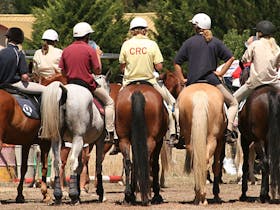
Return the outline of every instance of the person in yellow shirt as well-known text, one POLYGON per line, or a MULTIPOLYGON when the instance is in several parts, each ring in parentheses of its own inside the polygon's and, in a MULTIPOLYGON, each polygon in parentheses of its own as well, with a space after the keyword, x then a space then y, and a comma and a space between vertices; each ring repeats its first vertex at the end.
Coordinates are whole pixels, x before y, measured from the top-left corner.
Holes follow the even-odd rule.
MULTIPOLYGON (((157 80, 154 74, 154 70, 160 72, 163 67, 163 57, 159 48, 156 42, 149 39, 146 35, 148 26, 146 20, 140 17, 135 17, 130 24, 130 29, 132 37, 124 42, 121 48, 119 59, 121 71, 122 71, 124 75, 123 80, 123 87, 134 81, 141 80, 147 81, 152 84, 155 89, 161 94, 164 100, 168 104, 169 120, 169 124, 170 142, 175 142, 177 137, 176 134, 176 129, 175 120, 172 114, 172 110, 174 110, 176 101, 174 97, 170 94, 166 94, 166 93, 157 82, 157 80)), ((177 108, 175 112, 175 117, 178 116, 177 108)))

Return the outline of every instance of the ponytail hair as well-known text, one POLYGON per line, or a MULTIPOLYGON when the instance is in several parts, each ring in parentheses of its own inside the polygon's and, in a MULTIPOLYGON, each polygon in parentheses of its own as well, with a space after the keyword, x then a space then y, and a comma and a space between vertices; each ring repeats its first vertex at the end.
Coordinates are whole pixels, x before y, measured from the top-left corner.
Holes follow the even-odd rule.
POLYGON ((49 49, 49 47, 47 41, 45 40, 42 46, 41 50, 43 55, 46 55, 48 53, 49 49))
POLYGON ((206 41, 206 42, 210 42, 212 40, 213 36, 212 31, 209 29, 205 29, 207 30, 202 30, 202 34, 206 41))

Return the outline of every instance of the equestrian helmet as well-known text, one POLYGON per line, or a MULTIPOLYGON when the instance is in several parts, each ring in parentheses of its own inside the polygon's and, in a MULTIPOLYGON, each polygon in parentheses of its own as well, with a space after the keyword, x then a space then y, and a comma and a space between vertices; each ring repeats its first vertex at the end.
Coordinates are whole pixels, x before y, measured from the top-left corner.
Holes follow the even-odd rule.
POLYGON ((132 30, 136 28, 147 28, 148 26, 147 21, 144 19, 140 17, 136 17, 131 21, 130 26, 130 30, 132 30))
POLYGON ((273 34, 274 30, 275 32, 275 27, 272 22, 266 20, 262 20, 264 21, 260 21, 258 24, 257 22, 256 29, 257 32, 261 32, 263 35, 264 36, 265 36, 273 34))
POLYGON ((52 29, 49 29, 45 31, 42 36, 42 40, 48 40, 55 41, 59 41, 58 33, 56 31, 52 29))
POLYGON ((198 27, 202 29, 210 29, 211 27, 211 19, 207 14, 203 13, 199 13, 195 15, 189 22, 190 22, 198 27))
POLYGON ((86 36, 86 35, 94 32, 94 31, 90 25, 88 23, 84 22, 79 22, 81 23, 77 23, 74 27, 73 30, 73 37, 75 38, 82 37, 86 36))
POLYGON ((13 28, 8 29, 7 33, 5 35, 8 39, 9 42, 14 42, 15 44, 19 44, 23 43, 24 39, 24 34, 22 30, 20 28, 16 27, 11 27, 13 28))

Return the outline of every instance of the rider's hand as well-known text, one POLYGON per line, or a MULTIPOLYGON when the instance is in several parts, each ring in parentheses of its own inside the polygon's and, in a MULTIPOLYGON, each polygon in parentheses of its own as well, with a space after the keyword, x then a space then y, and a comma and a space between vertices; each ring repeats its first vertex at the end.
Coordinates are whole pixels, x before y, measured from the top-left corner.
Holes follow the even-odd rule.
POLYGON ((22 74, 21 76, 21 80, 24 82, 29 82, 30 80, 29 76, 27 75, 29 74, 22 74))

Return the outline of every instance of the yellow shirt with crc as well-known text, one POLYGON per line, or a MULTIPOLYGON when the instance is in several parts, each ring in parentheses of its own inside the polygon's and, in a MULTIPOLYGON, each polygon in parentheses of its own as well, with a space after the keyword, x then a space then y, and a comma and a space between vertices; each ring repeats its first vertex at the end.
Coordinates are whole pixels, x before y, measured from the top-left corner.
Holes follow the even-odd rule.
POLYGON ((141 80, 145 80, 153 84, 157 82, 155 77, 153 73, 154 71, 154 64, 158 64, 163 62, 163 57, 158 46, 156 42, 151 40, 146 36, 139 34, 124 42, 121 49, 119 59, 120 64, 126 64, 124 72, 123 83, 123 87, 133 81, 141 80))

